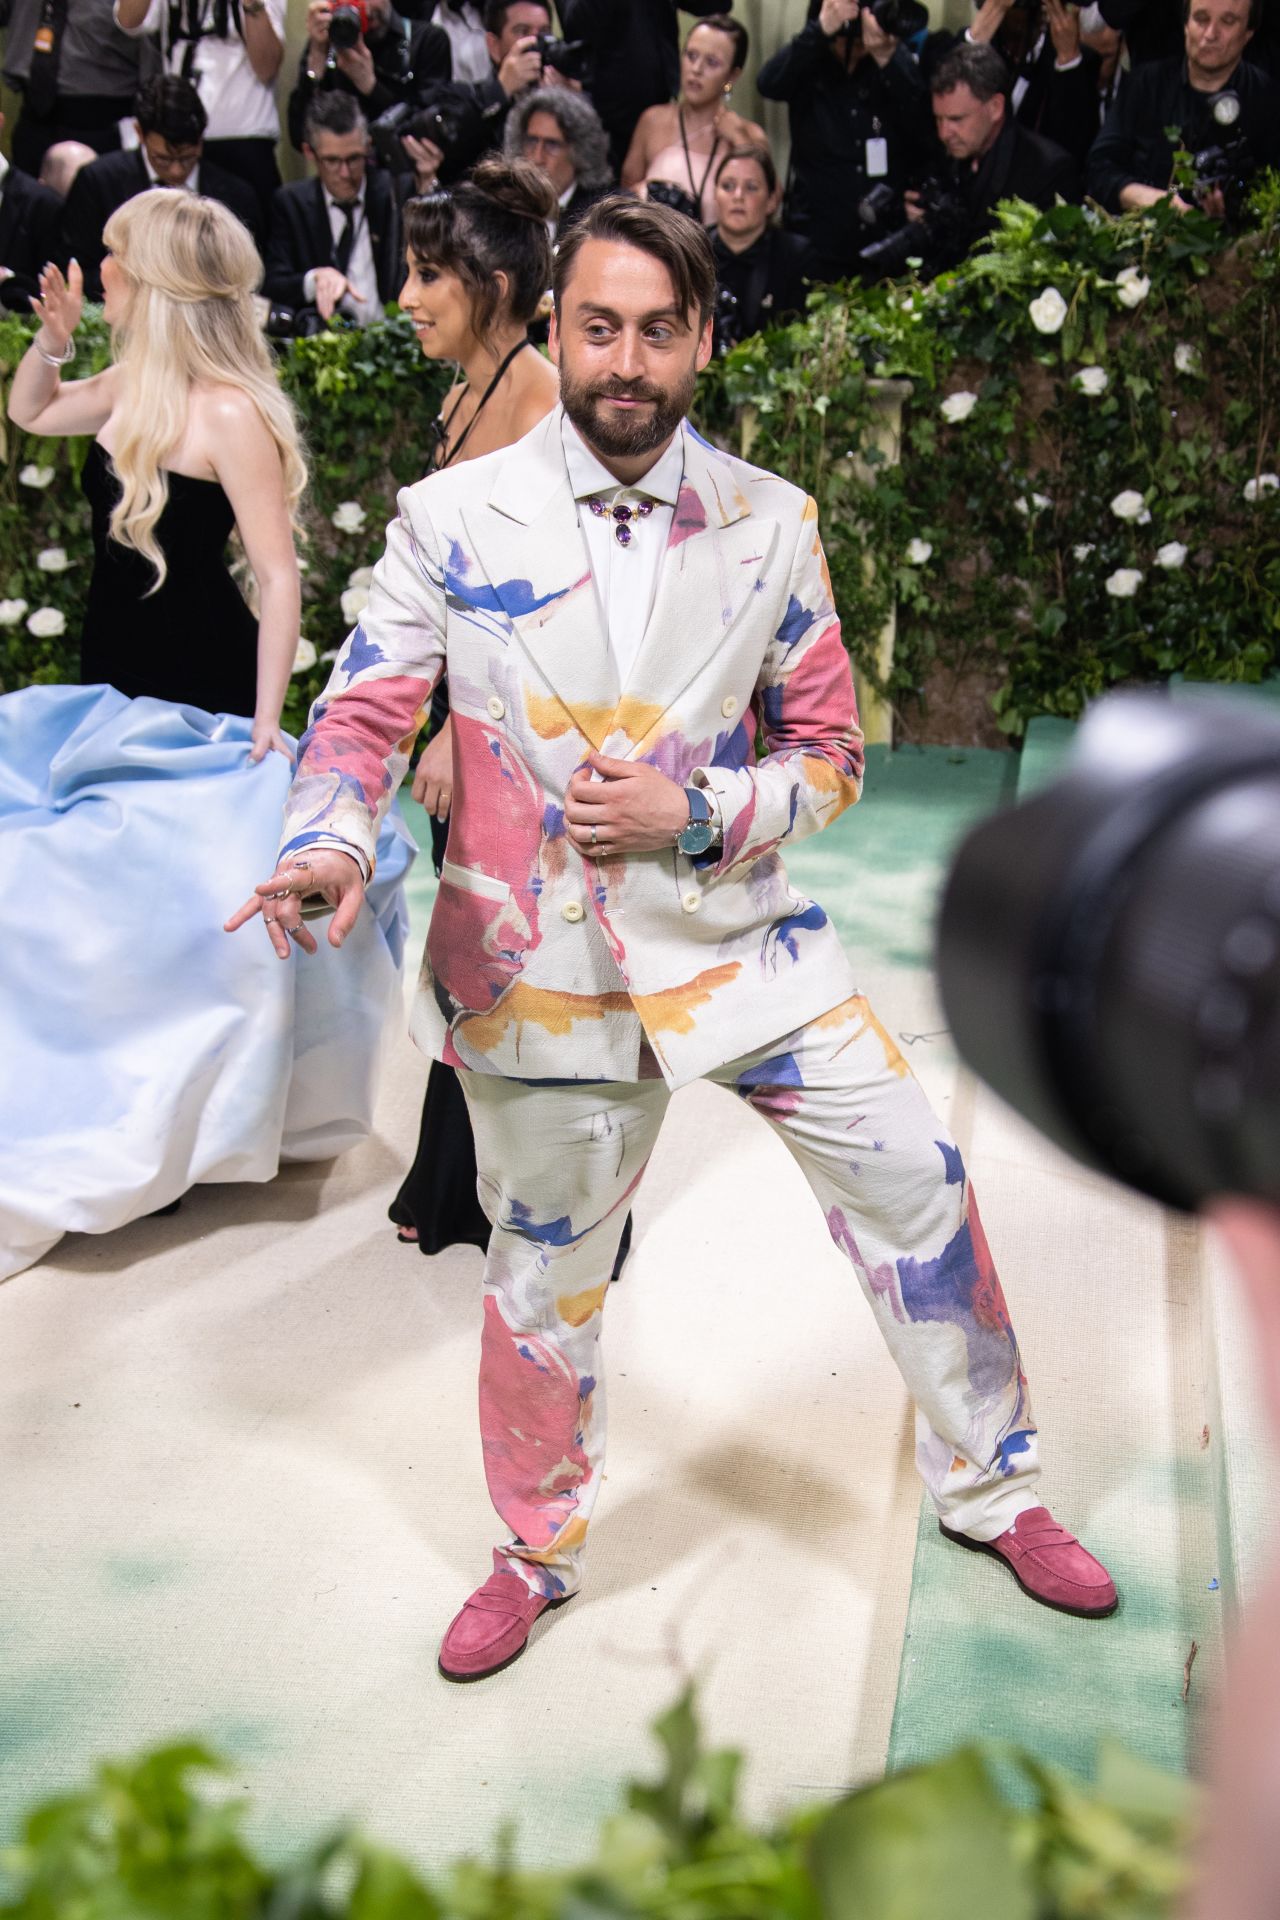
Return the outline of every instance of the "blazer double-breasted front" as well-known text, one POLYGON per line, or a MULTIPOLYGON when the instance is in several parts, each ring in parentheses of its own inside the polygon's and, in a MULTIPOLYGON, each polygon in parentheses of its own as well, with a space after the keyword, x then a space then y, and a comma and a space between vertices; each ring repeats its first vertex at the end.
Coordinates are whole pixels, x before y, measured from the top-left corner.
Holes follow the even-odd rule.
POLYGON ((403 775, 435 681, 447 664, 453 721, 454 783, 449 841, 411 1025, 420 1046, 452 1065, 526 1080, 632 1081, 642 1073, 642 1040, 673 1087, 777 1039, 843 1002, 856 988, 849 962, 823 910, 791 887, 781 855, 786 843, 823 828, 859 796, 863 742, 812 500, 782 479, 715 450, 683 424, 684 475, 646 634, 625 685, 618 679, 563 457, 559 408, 515 446, 429 477, 402 492, 366 608, 312 714, 288 804, 282 853, 320 842, 350 848, 371 865, 378 823, 403 775), (679 783, 713 790, 725 828, 718 858, 696 865, 674 847, 637 855, 587 858, 565 833, 565 788, 592 746, 607 756, 648 760, 679 783))

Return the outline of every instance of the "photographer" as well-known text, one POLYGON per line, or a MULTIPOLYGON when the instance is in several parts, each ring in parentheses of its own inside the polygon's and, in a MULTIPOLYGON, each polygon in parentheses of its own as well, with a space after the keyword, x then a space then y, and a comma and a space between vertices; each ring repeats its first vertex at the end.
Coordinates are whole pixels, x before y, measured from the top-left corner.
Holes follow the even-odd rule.
POLYGON ((290 139, 295 147, 302 148, 307 111, 318 93, 336 90, 358 99, 366 120, 372 120, 398 103, 421 104, 435 84, 449 80, 452 71, 450 44, 444 29, 426 21, 408 21, 393 11, 389 0, 310 0, 306 15, 307 41, 300 63, 298 80, 289 98, 287 116, 290 139))
POLYGON ((1202 211, 1221 218, 1229 209, 1221 185, 1235 180, 1238 193, 1256 171, 1280 161, 1280 85, 1242 58, 1257 23, 1261 0, 1184 0, 1184 56, 1148 62, 1133 70, 1091 151, 1087 169, 1088 192, 1112 213, 1148 206, 1168 197, 1183 212, 1196 200, 1202 211), (1166 130, 1178 128, 1182 144, 1203 161, 1204 192, 1188 197, 1172 186, 1176 158, 1166 130))
POLYGON ((780 186, 769 148, 753 144, 733 149, 720 163, 715 178, 716 223, 708 230, 716 263, 717 295, 714 338, 717 352, 722 353, 741 340, 803 312, 808 261, 806 242, 771 224, 780 200, 780 186))
POLYGON ((1070 153, 1019 125, 1009 109, 1007 68, 993 46, 961 42, 939 64, 930 80, 937 136, 946 158, 937 180, 948 197, 946 219, 931 225, 928 194, 913 191, 906 196, 907 220, 919 225, 925 267, 931 275, 958 264, 995 226, 995 208, 1002 199, 1019 198, 1047 211, 1058 198, 1074 203, 1080 199, 1079 173, 1070 153))
POLYGON ((506 120, 505 150, 508 160, 524 159, 546 178, 557 196, 558 211, 553 222, 553 245, 594 202, 613 190, 613 178, 609 163, 607 137, 598 115, 586 96, 565 88, 541 88, 516 100, 506 120))
POLYGON ((315 177, 283 186, 274 196, 263 290, 271 305, 294 311, 293 325, 282 320, 275 329, 282 332, 312 332, 336 313, 361 326, 382 319, 384 304, 396 298, 404 277, 399 221, 389 175, 367 168, 368 130, 358 102, 348 94, 333 91, 317 93, 307 114, 303 151, 315 169, 315 177))
POLYGON ((1010 103, 1017 122, 1067 151, 1082 169, 1099 128, 1100 57, 1082 42, 1080 10, 1068 0, 983 0, 963 38, 970 44, 993 44, 1013 75, 1010 103))
POLYGON ((933 144, 927 93, 916 62, 881 21, 903 11, 901 4, 859 6, 859 0, 821 0, 804 28, 760 69, 756 86, 763 97, 788 103, 792 143, 792 172, 785 213, 786 229, 810 241, 815 279, 840 280, 858 272, 858 254, 870 236, 857 208, 872 187, 881 183, 900 194, 933 144))
MULTIPOLYGON (((612 165, 620 171, 639 119, 646 109, 670 101, 680 86, 679 32, 675 0, 559 0, 566 37, 585 42, 588 50, 587 88, 609 136, 612 165)), ((724 11, 723 0, 683 0, 682 11, 697 17, 724 11)))
POLYGON ((506 121, 514 101, 538 87, 573 87, 576 83, 570 76, 577 64, 577 51, 554 38, 550 0, 485 0, 484 21, 491 71, 481 82, 434 87, 428 96, 429 104, 444 116, 448 136, 414 152, 419 194, 431 191, 437 181, 446 186, 464 176, 482 155, 504 145, 506 121))

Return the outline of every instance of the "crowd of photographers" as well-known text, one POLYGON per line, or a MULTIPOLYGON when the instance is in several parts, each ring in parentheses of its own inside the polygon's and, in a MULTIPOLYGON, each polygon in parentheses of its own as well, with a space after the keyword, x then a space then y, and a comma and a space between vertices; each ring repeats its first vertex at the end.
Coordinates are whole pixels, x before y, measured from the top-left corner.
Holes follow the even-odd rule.
POLYGON ((558 231, 617 186, 675 204, 709 226, 720 270, 720 348, 803 306, 805 282, 895 277, 917 261, 927 275, 958 263, 991 228, 997 202, 1016 195, 1043 208, 1089 196, 1114 213, 1164 197, 1234 221, 1257 171, 1280 162, 1280 0, 978 0, 966 31, 931 33, 921 0, 810 0, 804 24, 765 59, 755 79, 760 96, 788 107, 791 158, 783 181, 763 130, 730 104, 749 55, 747 30, 714 0, 690 0, 696 21, 680 49, 675 0, 555 0, 445 0, 309 0, 304 49, 294 74, 283 73, 285 0, 0 0, 4 78, 21 99, 9 163, 0 160, 0 303, 24 311, 43 262, 76 257, 96 294, 104 224, 118 204, 153 185, 196 190, 224 201, 250 229, 263 255, 272 332, 380 320, 401 279, 400 210, 408 197, 446 190, 495 149, 531 160, 556 190, 558 231), (309 178, 282 186, 277 165, 281 99, 288 137, 308 162, 309 178))

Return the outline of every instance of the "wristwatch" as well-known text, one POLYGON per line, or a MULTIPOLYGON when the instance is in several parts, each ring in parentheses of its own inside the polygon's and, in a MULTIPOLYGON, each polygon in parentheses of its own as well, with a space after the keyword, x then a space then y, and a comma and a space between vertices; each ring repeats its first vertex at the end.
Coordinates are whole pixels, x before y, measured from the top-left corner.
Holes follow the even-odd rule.
POLYGON ((710 804, 704 791, 696 787, 687 787, 685 792, 689 807, 689 821, 677 836, 677 845, 680 851, 689 856, 696 856, 706 853, 711 847, 715 839, 710 804))

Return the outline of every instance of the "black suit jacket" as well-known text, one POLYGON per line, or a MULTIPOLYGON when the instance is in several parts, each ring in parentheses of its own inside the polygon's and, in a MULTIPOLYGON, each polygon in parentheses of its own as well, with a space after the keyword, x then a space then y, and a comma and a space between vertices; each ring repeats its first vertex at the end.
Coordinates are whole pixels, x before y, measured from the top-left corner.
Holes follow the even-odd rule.
MULTIPOLYGON (((272 303, 297 309, 307 304, 302 280, 314 268, 335 264, 333 240, 321 183, 314 178, 284 185, 273 195, 263 291, 272 303)), ((405 277, 399 217, 391 181, 386 172, 370 169, 366 174, 365 203, 380 299, 385 303, 395 298, 405 277)))
MULTIPOLYGON (((64 251, 78 260, 83 270, 86 296, 97 301, 102 297, 101 264, 104 257, 103 228, 113 211, 152 186, 142 155, 137 149, 105 155, 80 169, 64 204, 62 226, 64 251)), ((251 186, 202 157, 199 167, 199 192, 224 204, 249 231, 259 249, 263 243, 258 199, 251 186)))
POLYGON ((423 19, 410 22, 393 10, 383 33, 365 39, 374 63, 375 83, 370 93, 362 97, 352 81, 337 66, 326 66, 314 83, 308 77, 306 48, 301 55, 297 79, 287 104, 287 122, 290 139, 295 148, 301 150, 307 109, 316 91, 340 90, 358 99, 366 120, 372 122, 393 105, 404 102, 420 105, 433 87, 452 78, 452 51, 445 30, 423 19))
MULTIPOLYGON (((1131 181, 1163 189, 1170 185, 1175 155, 1164 130, 1171 126, 1181 129, 1184 142, 1193 153, 1222 143, 1223 133, 1212 118, 1212 97, 1190 88, 1184 59, 1145 62, 1131 70, 1088 156, 1087 191, 1112 213, 1120 212, 1120 191, 1131 181)), ((1225 90, 1237 94, 1242 112, 1235 130, 1243 133, 1250 156, 1261 165, 1280 165, 1280 83, 1243 60, 1233 72, 1225 90)))
POLYGON ((5 176, 0 201, 0 265, 11 270, 0 284, 0 305, 12 311, 30 313, 30 296, 38 291, 38 272, 51 260, 65 266, 60 233, 62 199, 27 174, 11 167, 5 176))

